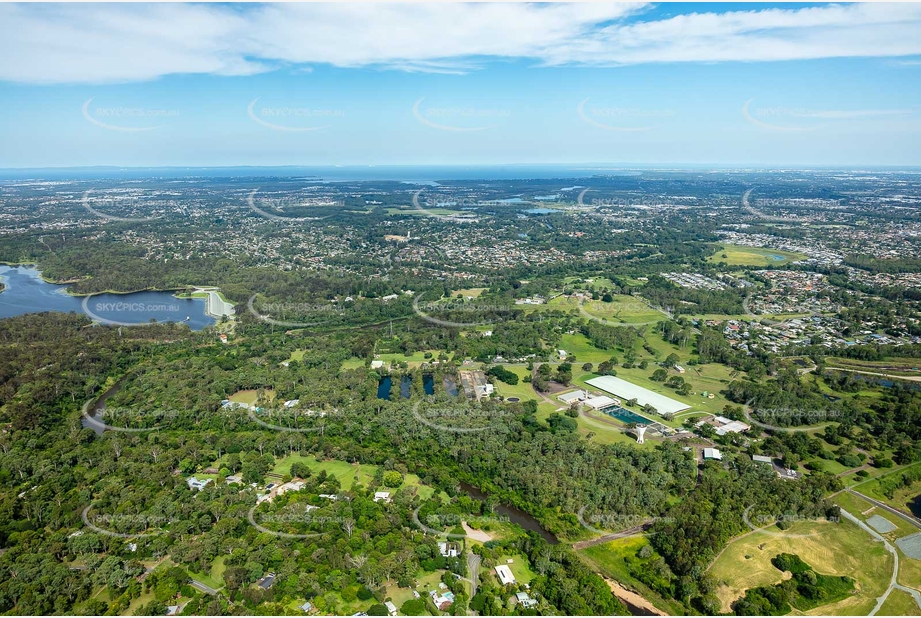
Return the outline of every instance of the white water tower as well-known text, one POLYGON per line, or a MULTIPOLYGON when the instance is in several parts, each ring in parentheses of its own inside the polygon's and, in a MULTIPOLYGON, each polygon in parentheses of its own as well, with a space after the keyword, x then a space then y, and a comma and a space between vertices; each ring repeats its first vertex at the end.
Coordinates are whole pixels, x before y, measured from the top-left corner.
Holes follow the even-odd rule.
POLYGON ((647 425, 636 425, 637 439, 637 444, 644 444, 644 434, 647 428, 647 425))

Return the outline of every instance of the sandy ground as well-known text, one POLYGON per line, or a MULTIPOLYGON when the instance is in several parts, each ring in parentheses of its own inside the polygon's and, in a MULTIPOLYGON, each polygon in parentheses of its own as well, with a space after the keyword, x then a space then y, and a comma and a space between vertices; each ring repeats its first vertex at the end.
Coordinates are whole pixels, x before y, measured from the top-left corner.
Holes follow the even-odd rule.
POLYGON ((468 526, 466 522, 462 522, 462 526, 467 536, 471 539, 483 542, 487 542, 493 540, 492 536, 484 531, 480 530, 476 530, 468 526))
POLYGON ((612 592, 616 597, 634 606, 649 611, 652 615, 663 616, 669 615, 652 605, 648 600, 636 593, 626 589, 617 582, 606 577, 605 580, 612 592))

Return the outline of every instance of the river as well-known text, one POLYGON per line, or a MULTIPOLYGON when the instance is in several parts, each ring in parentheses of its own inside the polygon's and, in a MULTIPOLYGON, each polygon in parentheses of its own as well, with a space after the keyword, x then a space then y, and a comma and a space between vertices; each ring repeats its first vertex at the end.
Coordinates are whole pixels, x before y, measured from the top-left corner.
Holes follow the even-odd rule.
MULTIPOLYGON (((500 505, 496 508, 496 512, 508 518, 511 523, 517 524, 526 530, 536 532, 550 544, 558 544, 559 541, 554 534, 544 529, 538 521, 531 515, 515 507, 507 505, 500 505)), ((478 500, 486 501, 489 496, 479 489, 465 482, 460 482, 459 484, 462 490, 469 496, 478 500)))

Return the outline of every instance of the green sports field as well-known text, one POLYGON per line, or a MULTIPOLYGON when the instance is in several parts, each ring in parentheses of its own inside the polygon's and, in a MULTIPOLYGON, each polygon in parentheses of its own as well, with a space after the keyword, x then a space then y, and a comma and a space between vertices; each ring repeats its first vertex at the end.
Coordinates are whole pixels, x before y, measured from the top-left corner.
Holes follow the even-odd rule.
POLYGON ((723 262, 730 266, 778 266, 807 258, 802 254, 774 249, 731 245, 726 245, 708 258, 709 262, 718 263, 723 262))

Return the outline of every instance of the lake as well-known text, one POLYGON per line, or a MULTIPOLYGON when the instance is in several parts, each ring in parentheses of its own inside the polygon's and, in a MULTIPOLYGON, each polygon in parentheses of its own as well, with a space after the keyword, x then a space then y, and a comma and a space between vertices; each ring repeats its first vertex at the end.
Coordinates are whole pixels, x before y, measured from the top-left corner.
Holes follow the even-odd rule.
POLYGON ((65 292, 67 285, 52 284, 41 279, 40 271, 30 266, 12 266, 0 265, 0 280, 5 286, 0 295, 0 319, 26 314, 50 311, 83 313, 100 322, 121 325, 140 325, 155 320, 159 322, 186 322, 192 330, 199 330, 215 323, 214 319, 206 314, 206 302, 204 298, 182 299, 174 297, 172 292, 139 292, 128 294, 100 294, 89 297, 73 297, 65 292))

